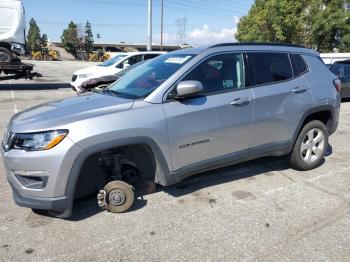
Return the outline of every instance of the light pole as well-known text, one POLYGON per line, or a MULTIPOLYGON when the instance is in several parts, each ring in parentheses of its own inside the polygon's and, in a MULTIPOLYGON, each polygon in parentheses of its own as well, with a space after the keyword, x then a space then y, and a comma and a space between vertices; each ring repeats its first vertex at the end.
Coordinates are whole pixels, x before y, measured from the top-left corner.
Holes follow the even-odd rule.
POLYGON ((147 51, 151 51, 152 49, 152 0, 148 0, 148 30, 147 37, 148 35, 147 46, 147 51))
POLYGON ((160 46, 160 50, 163 51, 163 8, 164 0, 161 0, 161 37, 160 46))

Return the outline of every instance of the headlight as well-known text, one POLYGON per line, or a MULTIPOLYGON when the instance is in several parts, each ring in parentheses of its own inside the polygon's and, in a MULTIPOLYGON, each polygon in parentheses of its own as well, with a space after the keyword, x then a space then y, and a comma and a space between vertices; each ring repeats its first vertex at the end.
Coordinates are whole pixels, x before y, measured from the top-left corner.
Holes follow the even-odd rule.
POLYGON ((16 149, 20 149, 28 151, 35 151, 48 150, 54 147, 58 144, 65 138, 68 133, 68 130, 56 130, 52 131, 48 131, 32 133, 18 133, 13 135, 12 141, 12 145, 9 147, 16 149))
POLYGON ((79 75, 79 78, 87 78, 93 75, 90 73, 87 74, 83 74, 79 75))

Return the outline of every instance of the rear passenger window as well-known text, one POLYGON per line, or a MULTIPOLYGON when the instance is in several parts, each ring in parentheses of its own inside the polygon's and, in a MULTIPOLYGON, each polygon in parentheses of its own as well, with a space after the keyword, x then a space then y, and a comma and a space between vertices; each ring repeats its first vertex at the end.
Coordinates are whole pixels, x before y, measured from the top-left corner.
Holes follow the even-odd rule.
POLYGON ((267 84, 287 80, 293 77, 291 65, 288 54, 284 53, 267 53, 248 53, 248 59, 250 67, 250 74, 251 78, 248 85, 256 85, 267 84))
POLYGON ((296 76, 300 75, 304 73, 308 70, 305 62, 301 55, 295 54, 291 54, 290 56, 293 68, 294 76, 296 76))

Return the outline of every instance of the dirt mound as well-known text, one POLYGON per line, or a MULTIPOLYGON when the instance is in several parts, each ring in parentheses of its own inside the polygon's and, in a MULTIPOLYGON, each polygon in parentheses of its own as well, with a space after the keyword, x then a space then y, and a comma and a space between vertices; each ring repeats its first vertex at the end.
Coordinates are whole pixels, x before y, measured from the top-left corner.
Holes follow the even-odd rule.
POLYGON ((57 46, 51 45, 51 49, 58 52, 59 54, 59 60, 68 61, 73 61, 75 60, 74 56, 69 53, 63 48, 57 46))

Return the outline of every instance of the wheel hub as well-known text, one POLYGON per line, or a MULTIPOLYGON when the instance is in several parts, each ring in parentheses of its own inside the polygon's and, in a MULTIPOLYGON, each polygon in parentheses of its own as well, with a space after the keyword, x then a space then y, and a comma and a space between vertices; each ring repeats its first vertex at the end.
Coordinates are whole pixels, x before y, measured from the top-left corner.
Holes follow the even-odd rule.
POLYGON ((115 205, 113 206, 118 206, 124 204, 126 199, 125 195, 123 191, 119 189, 113 189, 109 194, 109 200, 110 204, 115 205))
POLYGON ((0 61, 3 62, 7 61, 9 58, 9 57, 6 53, 0 52, 0 61))
POLYGON ((320 129, 316 128, 315 128, 313 129, 312 129, 307 133, 302 141, 301 148, 300 152, 302 157, 305 162, 310 164, 316 161, 321 157, 324 150, 325 144, 325 137, 323 133, 320 129))

